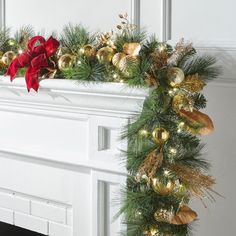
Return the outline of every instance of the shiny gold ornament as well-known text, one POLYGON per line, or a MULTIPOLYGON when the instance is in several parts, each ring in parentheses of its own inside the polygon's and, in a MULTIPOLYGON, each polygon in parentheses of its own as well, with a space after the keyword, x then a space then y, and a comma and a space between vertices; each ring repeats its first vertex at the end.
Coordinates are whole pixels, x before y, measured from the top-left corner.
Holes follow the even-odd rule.
POLYGON ((168 81, 170 85, 170 86, 174 87, 178 87, 184 80, 185 76, 183 71, 180 68, 176 67, 172 67, 167 70, 167 75, 168 81))
POLYGON ((188 224, 194 221, 197 217, 198 216, 196 212, 194 211, 189 207, 185 205, 183 206, 182 206, 176 215, 173 216, 170 222, 170 223, 175 225, 179 225, 188 224))
POLYGON ((156 211, 154 215, 155 220, 158 222, 163 222, 170 223, 173 217, 174 216, 173 211, 165 209, 160 209, 156 211))
POLYGON ((143 162, 139 168, 138 172, 140 176, 146 175, 148 179, 150 178, 154 178, 158 169, 162 166, 163 158, 163 153, 161 152, 158 153, 158 152, 156 149, 148 154, 143 162))
POLYGON ((9 66, 12 61, 16 56, 16 55, 13 51, 9 51, 5 53, 4 53, 1 59, 4 65, 9 66))
POLYGON ((186 77, 184 81, 182 82, 181 87, 189 92, 193 93, 195 92, 199 92, 203 89, 206 84, 204 82, 199 76, 198 74, 193 74, 195 75, 190 75, 186 77))
POLYGON ((213 132, 214 130, 214 126, 213 122, 209 116, 195 109, 191 112, 183 109, 179 111, 180 116, 181 116, 188 120, 189 121, 189 125, 194 126, 201 126, 195 130, 190 128, 189 131, 195 133, 193 134, 207 135, 213 132))
POLYGON ((172 103, 172 108, 173 106, 174 111, 178 113, 181 109, 192 112, 194 107, 194 102, 191 98, 181 94, 176 94, 178 95, 174 96, 172 103))
POLYGON ((95 57, 96 55, 96 48, 93 46, 89 44, 86 44, 88 45, 84 45, 80 50, 80 53, 86 56, 87 57, 95 57))
POLYGON ((125 43, 123 46, 123 50, 125 54, 132 56, 138 56, 141 49, 141 47, 140 43, 125 43))
POLYGON ((76 60, 75 56, 74 56, 70 54, 65 54, 61 56, 58 61, 58 67, 61 71, 71 68, 75 63, 75 58, 76 60))
POLYGON ((155 128, 152 133, 153 141, 154 139, 155 143, 162 145, 163 144, 169 139, 169 132, 163 128, 159 127, 157 128, 155 128))
POLYGON ((97 59, 101 62, 109 63, 111 62, 113 57, 115 53, 115 50, 112 48, 108 46, 106 47, 104 47, 98 50, 97 55, 97 59))
POLYGON ((166 196, 172 193, 175 187, 175 185, 174 181, 169 181, 165 184, 164 184, 161 182, 156 178, 155 178, 153 179, 152 180, 152 187, 155 192, 163 196, 166 196))

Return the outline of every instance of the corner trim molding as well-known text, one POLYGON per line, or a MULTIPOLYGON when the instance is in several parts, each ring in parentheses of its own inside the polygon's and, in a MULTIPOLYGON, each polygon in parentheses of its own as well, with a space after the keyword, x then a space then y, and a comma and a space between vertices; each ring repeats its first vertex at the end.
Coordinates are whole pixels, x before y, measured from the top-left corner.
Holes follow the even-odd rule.
POLYGON ((131 0, 131 14, 130 12, 131 23, 136 25, 139 31, 140 27, 140 0, 131 0))
POLYGON ((161 5, 161 23, 161 38, 163 42, 165 42, 171 39, 172 25, 172 0, 162 0, 161 5))
POLYGON ((5 28, 6 24, 6 0, 0 0, 0 28, 1 30, 5 28))

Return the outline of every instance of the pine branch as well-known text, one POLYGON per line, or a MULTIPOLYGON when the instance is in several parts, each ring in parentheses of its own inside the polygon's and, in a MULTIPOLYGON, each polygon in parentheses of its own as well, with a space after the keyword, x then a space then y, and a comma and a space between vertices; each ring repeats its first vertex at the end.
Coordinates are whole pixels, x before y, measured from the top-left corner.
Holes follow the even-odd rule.
POLYGON ((91 35, 89 31, 87 29, 80 25, 75 25, 69 24, 63 28, 61 35, 61 43, 62 47, 66 48, 66 51, 75 55, 76 55, 79 53, 79 49, 85 45, 88 44, 93 44, 95 40, 96 36, 95 34, 91 35))
POLYGON ((221 71, 219 67, 215 65, 217 61, 216 60, 215 58, 207 55, 202 55, 204 56, 196 56, 190 60, 189 60, 184 63, 183 62, 182 68, 185 74, 185 76, 196 74, 198 74, 202 79, 206 81, 211 80, 217 78, 220 74, 221 71))

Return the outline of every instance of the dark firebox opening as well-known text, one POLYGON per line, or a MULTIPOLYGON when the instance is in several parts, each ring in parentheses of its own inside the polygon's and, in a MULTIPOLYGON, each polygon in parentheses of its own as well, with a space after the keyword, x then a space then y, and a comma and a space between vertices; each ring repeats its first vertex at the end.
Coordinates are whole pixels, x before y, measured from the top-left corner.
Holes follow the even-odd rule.
POLYGON ((18 227, 8 224, 1 222, 0 223, 0 235, 3 236, 45 236, 45 235, 34 232, 18 227))

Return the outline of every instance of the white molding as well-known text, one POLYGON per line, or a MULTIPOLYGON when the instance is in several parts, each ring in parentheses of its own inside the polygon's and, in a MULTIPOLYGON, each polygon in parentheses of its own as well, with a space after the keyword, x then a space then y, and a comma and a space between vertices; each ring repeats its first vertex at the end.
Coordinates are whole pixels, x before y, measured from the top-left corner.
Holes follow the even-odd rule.
POLYGON ((162 8, 161 15, 161 39, 164 43, 165 42, 171 39, 172 20, 172 0, 162 0, 161 5, 161 10, 162 8))
POLYGON ((5 5, 6 7, 6 1, 4 0, 0 0, 0 30, 4 29, 6 25, 6 10, 5 5))
POLYGON ((136 25, 139 30, 140 28, 140 0, 131 0, 131 14, 130 12, 131 23, 136 25))
POLYGON ((82 114, 99 114, 117 117, 122 117, 126 118, 130 115, 139 112, 142 108, 142 104, 149 92, 149 89, 135 88, 131 88, 127 85, 118 83, 81 83, 72 80, 56 79, 52 79, 42 80, 40 83, 40 90, 38 94, 33 91, 28 93, 25 86, 25 82, 24 78, 17 78, 11 83, 7 77, 0 77, 0 106, 2 110, 25 113, 29 113, 46 116, 52 116, 54 111, 63 118, 76 119, 77 115, 82 114))

